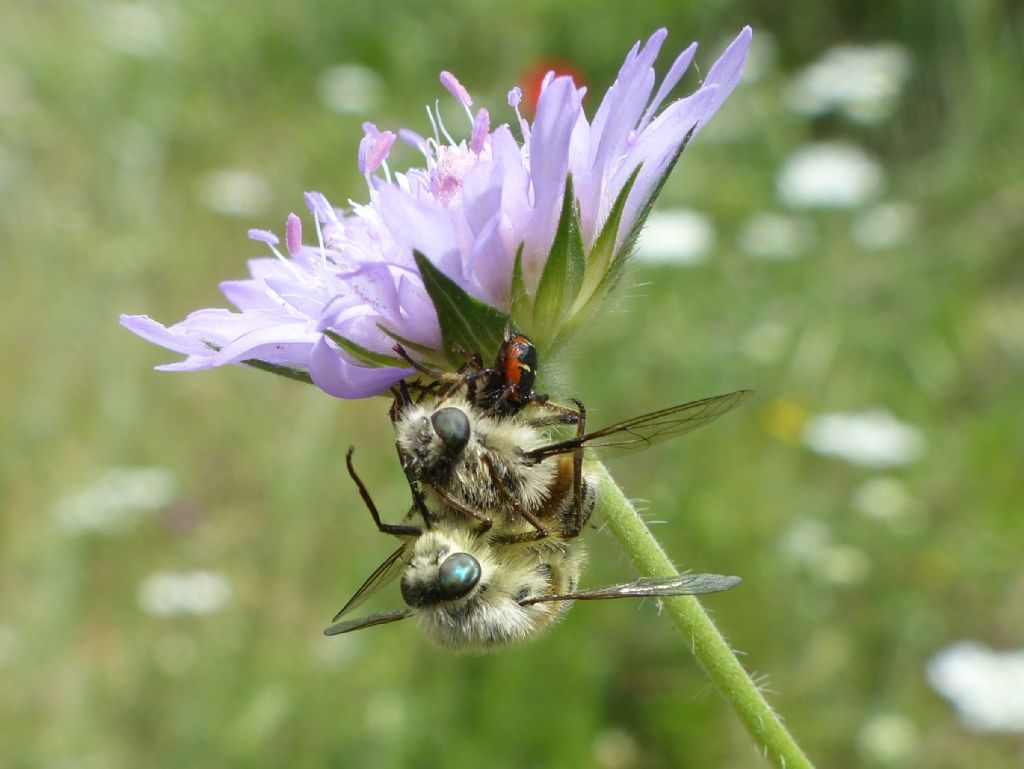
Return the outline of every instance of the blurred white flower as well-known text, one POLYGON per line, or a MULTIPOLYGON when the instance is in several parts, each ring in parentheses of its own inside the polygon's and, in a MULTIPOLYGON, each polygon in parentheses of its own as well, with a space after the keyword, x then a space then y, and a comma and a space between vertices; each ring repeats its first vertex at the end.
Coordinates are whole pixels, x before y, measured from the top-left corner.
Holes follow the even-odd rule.
POLYGON ((378 107, 384 86, 381 77, 374 71, 362 65, 351 63, 335 65, 323 71, 318 78, 317 89, 320 100, 327 108, 336 113, 343 114, 360 115, 370 113, 378 107))
POLYGON ((821 580, 839 586, 859 584, 869 576, 871 569, 871 560, 866 552, 852 545, 836 544, 832 542, 831 532, 824 522, 813 518, 797 521, 781 541, 782 550, 793 560, 821 580))
POLYGON ((189 572, 157 572, 146 577, 138 586, 138 600, 142 609, 151 614, 166 617, 183 614, 207 614, 215 612, 223 608, 232 595, 231 585, 223 575, 209 571, 193 571, 189 572))
POLYGON ((101 43, 116 53, 142 58, 156 57, 165 53, 168 47, 168 9, 162 5, 137 2, 118 2, 114 3, 94 5, 94 29, 101 43))
POLYGON ((745 334, 740 345, 741 352, 755 362, 768 364, 778 360, 783 354, 791 330, 784 324, 774 321, 766 321, 756 325, 745 334))
POLYGON ((889 476, 877 476, 867 480, 856 490, 853 500, 854 508, 866 518, 887 524, 892 529, 898 533, 909 534, 918 531, 925 524, 925 515, 921 506, 910 493, 905 484, 896 478, 889 476))
POLYGON ((875 410, 859 413, 824 413, 811 418, 804 427, 803 437, 805 445, 814 452, 836 457, 858 465, 880 468, 904 465, 913 462, 921 456, 925 449, 925 439, 917 428, 898 420, 885 410, 875 410))
POLYGON ((842 586, 859 584, 865 581, 870 573, 872 564, 869 554, 861 548, 851 545, 833 544, 826 548, 822 553, 816 564, 818 575, 829 583, 842 586))
POLYGON ((119 530, 135 523, 146 513, 166 507, 174 501, 178 494, 178 482, 173 472, 166 468, 154 467, 113 467, 91 485, 59 500, 52 508, 51 514, 60 527, 72 533, 119 530))
POLYGON ((271 195, 270 186, 264 178, 252 172, 236 169, 219 169, 204 174, 197 182, 197 194, 202 204, 212 211, 229 216, 246 217, 261 213, 268 205, 271 195))
POLYGON ((641 233, 633 259, 644 263, 683 266, 691 266, 705 261, 716 240, 714 225, 707 216, 695 210, 678 208, 652 212, 641 233))
POLYGON ((593 739, 592 746, 593 765, 601 769, 628 769, 639 764, 640 752, 636 738, 628 732, 620 728, 612 727, 598 732, 593 739))
POLYGON ((860 753, 869 763, 887 765, 904 765, 912 753, 918 741, 916 730, 909 717, 898 713, 884 712, 872 715, 862 726, 857 736, 857 745, 860 753))
POLYGON ((960 722, 970 730, 981 732, 1008 731, 1024 732, 1024 649, 1005 652, 994 651, 976 641, 961 641, 942 650, 932 657, 926 667, 927 678, 932 687, 954 704, 960 722))
POLYGON ((786 91, 785 97, 789 106, 798 113, 814 116, 834 110, 858 122, 872 124, 887 118, 892 112, 910 72, 911 59, 907 50, 900 45, 883 43, 867 46, 838 46, 826 52, 820 59, 796 73, 786 91))
POLYGON ((737 237, 737 242, 741 249, 752 256, 772 260, 786 260, 799 257, 809 250, 816 238, 815 228, 811 222, 804 218, 767 212, 762 212, 753 216, 743 224, 737 237))
POLYGON ((802 519, 795 522, 783 539, 782 544, 784 550, 791 556, 798 560, 803 561, 817 559, 826 547, 830 544, 831 534, 824 522, 814 519, 802 519))
POLYGON ((877 195, 883 187, 884 175, 881 165, 859 147, 845 142, 820 142, 806 145, 796 150, 783 164, 776 178, 776 187, 781 200, 788 206, 799 208, 851 208, 861 206, 877 195))
POLYGON ((879 250, 896 247, 906 242, 917 228, 917 210, 913 205, 899 200, 880 203, 865 210, 858 215, 851 224, 851 237, 857 245, 866 250, 879 250))

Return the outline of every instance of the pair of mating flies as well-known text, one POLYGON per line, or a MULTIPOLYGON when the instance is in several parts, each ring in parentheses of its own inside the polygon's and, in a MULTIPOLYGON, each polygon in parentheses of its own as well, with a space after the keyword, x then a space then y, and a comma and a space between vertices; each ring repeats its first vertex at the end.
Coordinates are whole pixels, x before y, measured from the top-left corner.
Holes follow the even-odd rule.
POLYGON ((482 651, 532 638, 558 620, 574 600, 705 594, 725 590, 740 582, 738 577, 691 573, 663 578, 644 578, 594 589, 579 589, 578 582, 587 554, 579 537, 596 503, 597 483, 583 467, 585 451, 598 451, 603 455, 639 448, 695 430, 745 402, 752 393, 744 390, 670 407, 588 433, 583 403, 573 401, 575 408, 557 404, 534 392, 538 354, 527 337, 507 329, 493 367, 485 368, 478 354, 456 375, 429 371, 396 349, 430 381, 397 385, 391 412, 398 453, 413 495, 413 505, 400 524, 383 523, 368 491, 354 470, 350 448, 346 465, 379 531, 402 539, 402 544, 376 569, 335 617, 325 634, 336 635, 413 616, 429 638, 452 651, 482 651), (354 619, 340 619, 398 576, 405 607, 354 619), (575 436, 554 441, 553 428, 575 426, 575 436))

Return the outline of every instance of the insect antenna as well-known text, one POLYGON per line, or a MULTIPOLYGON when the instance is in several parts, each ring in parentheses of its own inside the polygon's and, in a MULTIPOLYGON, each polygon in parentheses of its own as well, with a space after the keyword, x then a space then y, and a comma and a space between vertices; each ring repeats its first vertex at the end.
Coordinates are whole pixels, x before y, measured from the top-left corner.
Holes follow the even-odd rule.
POLYGON ((467 515, 479 521, 480 523, 479 533, 485 533, 492 527, 493 521, 490 517, 452 496, 442 488, 432 485, 431 486, 434 492, 448 505, 454 509, 467 515))
POLYGON ((401 466, 411 492, 414 506, 424 522, 425 528, 430 529, 433 523, 432 514, 426 504, 418 483, 411 470, 402 451, 400 444, 396 441, 395 445, 400 461, 401 466))
POLYGON ((366 487, 360 479, 353 466, 352 457, 354 453, 354 447, 350 446, 346 456, 346 463, 348 471, 355 484, 377 527, 380 532, 397 536, 419 536, 422 532, 422 528, 418 526, 405 524, 389 524, 382 522, 376 507, 366 487))
POLYGON ((400 357, 417 371, 433 379, 438 380, 444 377, 444 373, 431 370, 418 361, 413 358, 400 343, 396 343, 392 348, 400 357))

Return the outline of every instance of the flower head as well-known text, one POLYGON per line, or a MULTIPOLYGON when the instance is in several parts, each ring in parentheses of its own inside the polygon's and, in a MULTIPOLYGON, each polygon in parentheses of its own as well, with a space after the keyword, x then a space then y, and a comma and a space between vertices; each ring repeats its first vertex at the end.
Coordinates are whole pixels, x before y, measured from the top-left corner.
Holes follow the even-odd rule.
POLYGON ((240 362, 313 382, 332 396, 363 397, 381 392, 414 370, 395 353, 396 342, 423 364, 445 367, 460 365, 466 352, 493 355, 508 322, 530 335, 543 356, 586 322, 618 280, 643 221, 681 151, 717 110, 740 79, 752 32, 746 27, 716 62, 696 92, 661 108, 693 59, 696 43, 678 55, 656 92, 653 65, 667 33, 660 29, 644 45, 635 44, 591 121, 582 110, 583 91, 567 76, 545 78, 532 123, 520 116, 520 89, 509 92, 513 126, 495 121, 488 109, 474 109, 471 94, 450 72, 441 73, 441 82, 465 113, 468 139, 454 140, 437 107, 427 110, 433 133, 426 138, 406 129, 395 133, 366 123, 357 162, 368 183, 370 201, 339 211, 317 192, 305 196, 316 227, 316 244, 303 245, 301 220, 293 214, 287 220, 284 254, 274 234, 254 229, 249 236, 266 244, 274 256, 250 261, 251 278, 222 283, 223 294, 240 310, 201 309, 169 329, 145 316, 121 316, 123 325, 143 337, 188 357, 159 369, 194 370, 240 362), (421 151, 424 166, 393 174, 386 161, 397 137, 421 151))

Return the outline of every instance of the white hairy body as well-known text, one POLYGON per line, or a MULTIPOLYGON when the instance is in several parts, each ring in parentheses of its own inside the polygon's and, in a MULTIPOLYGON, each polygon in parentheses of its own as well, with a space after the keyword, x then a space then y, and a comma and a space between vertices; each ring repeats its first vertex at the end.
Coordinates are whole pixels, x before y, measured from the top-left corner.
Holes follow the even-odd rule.
POLYGON ((570 593, 576 589, 587 554, 580 539, 564 540, 553 537, 526 543, 511 544, 495 542, 493 535, 477 533, 464 526, 436 526, 417 538, 402 575, 403 584, 427 586, 436 579, 439 564, 452 552, 465 552, 476 558, 481 568, 481 580, 468 595, 458 599, 413 607, 413 617, 427 637, 448 650, 467 653, 481 653, 532 639, 562 618, 572 601, 543 602, 521 605, 523 599, 570 593))
MULTIPOLYGON (((509 417, 488 416, 462 398, 451 398, 443 403, 442 408, 457 408, 466 414, 470 425, 470 437, 464 448, 452 458, 432 426, 431 417, 440 407, 434 403, 409 405, 395 423, 397 443, 404 462, 415 478, 426 483, 428 500, 431 486, 466 506, 487 514, 495 514, 501 521, 515 523, 522 519, 522 512, 537 515, 551 497, 560 468, 558 456, 535 463, 523 454, 548 443, 552 440, 547 432, 529 424, 518 415, 509 417)), ((430 500, 430 508, 444 507, 443 500, 430 500)))

